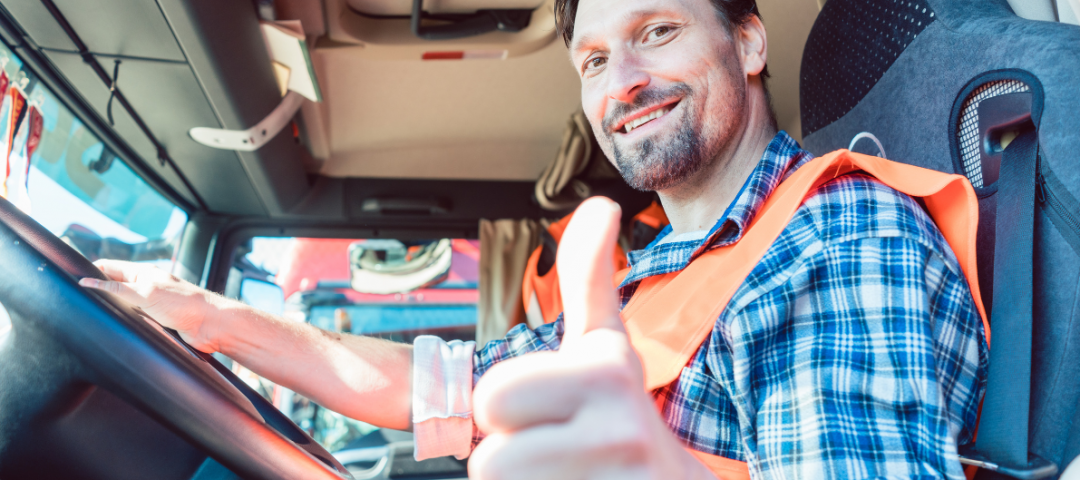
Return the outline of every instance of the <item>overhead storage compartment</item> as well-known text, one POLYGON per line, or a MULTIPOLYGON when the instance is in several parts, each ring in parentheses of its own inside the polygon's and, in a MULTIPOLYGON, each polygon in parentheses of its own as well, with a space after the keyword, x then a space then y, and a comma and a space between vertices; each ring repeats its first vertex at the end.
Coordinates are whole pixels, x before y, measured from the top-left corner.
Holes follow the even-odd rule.
MULTIPOLYGON (((535 52, 550 44, 555 39, 554 0, 508 0, 504 1, 480 0, 429 0, 422 2, 419 25, 414 25, 415 0, 325 0, 327 39, 341 46, 353 45, 361 48, 354 55, 375 59, 507 58, 535 52), (489 21, 494 23, 495 31, 474 35, 467 27, 489 21), (461 37, 444 39, 445 35, 438 32, 461 30, 461 37), (438 52, 461 52, 462 56, 440 57, 438 52)), ((330 46, 330 42, 325 42, 319 46, 330 46)))

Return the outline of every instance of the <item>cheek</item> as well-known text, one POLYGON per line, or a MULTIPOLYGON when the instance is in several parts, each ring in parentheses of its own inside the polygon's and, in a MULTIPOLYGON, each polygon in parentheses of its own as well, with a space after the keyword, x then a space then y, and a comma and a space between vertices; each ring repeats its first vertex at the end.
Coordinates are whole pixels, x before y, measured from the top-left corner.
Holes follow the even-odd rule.
POLYGON ((583 85, 581 96, 581 104, 586 117, 594 128, 598 130, 602 124, 603 119, 605 114, 606 104, 602 89, 595 85, 583 85))

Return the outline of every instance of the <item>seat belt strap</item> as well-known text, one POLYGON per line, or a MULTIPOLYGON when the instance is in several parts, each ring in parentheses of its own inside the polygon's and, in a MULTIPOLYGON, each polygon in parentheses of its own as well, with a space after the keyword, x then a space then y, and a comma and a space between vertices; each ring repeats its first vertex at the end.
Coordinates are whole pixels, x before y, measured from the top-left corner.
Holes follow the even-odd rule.
POLYGON ((975 449, 990 461, 1013 467, 1028 466, 1029 417, 1031 374, 1034 213, 1037 153, 1037 132, 1031 131, 1014 140, 1003 153, 997 198, 993 286, 993 306, 991 312, 991 325, 995 333, 992 339, 1002 339, 991 344, 987 389, 982 406, 975 449))

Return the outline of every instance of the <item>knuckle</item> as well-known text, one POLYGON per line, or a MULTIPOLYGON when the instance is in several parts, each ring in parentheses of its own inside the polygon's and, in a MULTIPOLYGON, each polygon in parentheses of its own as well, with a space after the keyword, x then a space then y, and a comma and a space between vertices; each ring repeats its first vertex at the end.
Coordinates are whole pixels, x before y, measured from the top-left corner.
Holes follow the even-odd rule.
POLYGON ((106 291, 113 294, 118 294, 121 292, 120 283, 113 281, 106 281, 100 283, 101 287, 106 291))

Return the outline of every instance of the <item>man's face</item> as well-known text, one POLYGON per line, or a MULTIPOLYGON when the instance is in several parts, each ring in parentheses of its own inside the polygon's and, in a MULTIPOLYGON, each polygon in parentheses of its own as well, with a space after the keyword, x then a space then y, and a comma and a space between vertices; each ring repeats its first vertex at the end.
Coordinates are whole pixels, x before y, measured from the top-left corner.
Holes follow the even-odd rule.
POLYGON ((579 0, 570 57, 582 80, 582 105, 602 149, 632 187, 641 190, 664 190, 677 186, 708 165, 732 142, 747 117, 746 82, 736 37, 726 28, 709 0, 579 0))

